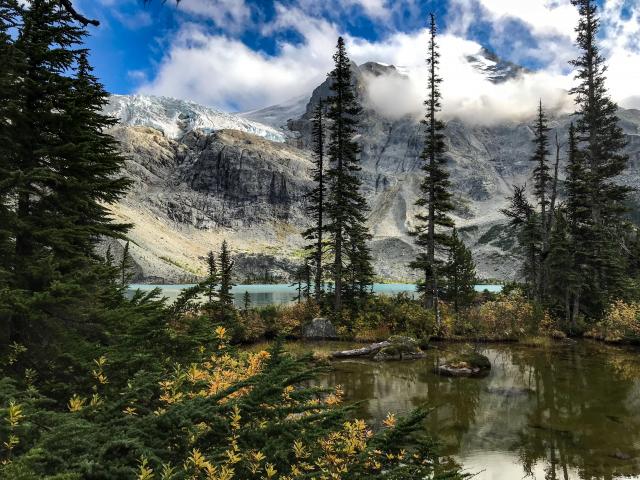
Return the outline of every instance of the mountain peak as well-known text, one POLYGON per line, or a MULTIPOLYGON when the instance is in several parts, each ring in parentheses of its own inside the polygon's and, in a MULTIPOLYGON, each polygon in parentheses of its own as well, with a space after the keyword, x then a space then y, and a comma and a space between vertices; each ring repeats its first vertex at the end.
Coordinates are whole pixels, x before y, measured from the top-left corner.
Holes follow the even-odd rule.
POLYGON ((213 108, 200 105, 193 102, 181 100, 169 97, 161 97, 146 95, 111 95, 108 103, 104 108, 104 112, 118 119, 122 123, 127 125, 151 127, 162 132, 165 136, 175 139, 180 138, 190 131, 196 130, 208 133, 225 129, 230 129, 250 133, 277 142, 285 142, 285 137, 282 133, 273 127, 213 108))

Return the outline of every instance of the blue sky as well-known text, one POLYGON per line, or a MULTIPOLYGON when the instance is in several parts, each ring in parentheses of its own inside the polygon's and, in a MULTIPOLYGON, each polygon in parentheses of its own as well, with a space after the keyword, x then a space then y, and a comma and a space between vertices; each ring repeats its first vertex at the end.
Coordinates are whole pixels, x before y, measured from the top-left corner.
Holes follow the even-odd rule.
MULTIPOLYGON (((566 62, 576 54, 573 45, 573 27, 576 17, 569 0, 182 0, 179 6, 158 0, 147 6, 142 6, 142 0, 76 0, 79 10, 102 21, 99 28, 91 27, 88 42, 97 74, 111 93, 152 93, 180 97, 228 110, 244 110, 263 107, 307 92, 323 78, 329 68, 333 45, 338 34, 346 36, 350 52, 357 62, 371 60, 400 65, 418 71, 423 60, 425 22, 428 12, 436 13, 441 31, 444 54, 449 56, 448 69, 451 77, 457 73, 455 60, 483 46, 505 58, 548 76, 549 88, 567 88, 570 71, 566 62)), ((640 66, 640 33, 639 0, 598 0, 605 18, 602 35, 603 49, 611 58, 614 80, 624 100, 635 96, 635 91, 623 82, 631 67, 640 66)), ((502 95, 479 83, 477 93, 484 95, 502 95)))

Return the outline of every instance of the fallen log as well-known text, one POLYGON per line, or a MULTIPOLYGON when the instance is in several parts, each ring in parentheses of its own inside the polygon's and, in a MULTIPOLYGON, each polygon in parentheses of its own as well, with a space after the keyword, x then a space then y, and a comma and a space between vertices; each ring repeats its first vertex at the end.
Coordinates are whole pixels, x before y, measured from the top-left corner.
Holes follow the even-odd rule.
POLYGON ((368 356, 373 355, 379 351, 383 348, 391 346, 391 342, 387 341, 382 341, 384 342, 374 343, 364 347, 356 349, 332 352, 330 357, 337 358, 344 358, 353 357, 368 356))

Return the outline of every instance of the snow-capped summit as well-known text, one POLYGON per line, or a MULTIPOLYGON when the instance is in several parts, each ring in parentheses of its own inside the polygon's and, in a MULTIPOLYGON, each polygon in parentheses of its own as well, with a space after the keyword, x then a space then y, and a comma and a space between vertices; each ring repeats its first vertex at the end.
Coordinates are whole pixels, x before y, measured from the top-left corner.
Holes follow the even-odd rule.
POLYGON ((112 95, 104 109, 105 113, 115 117, 125 124, 135 126, 146 126, 161 130, 168 138, 177 139, 193 129, 205 132, 211 132, 223 129, 233 129, 253 134, 277 142, 285 142, 285 137, 283 133, 272 127, 232 114, 191 102, 171 98, 142 95, 112 95))
POLYGON ((502 59, 487 49, 483 47, 476 54, 467 56, 466 59, 474 68, 485 75, 488 80, 494 83, 501 83, 519 76, 528 71, 524 67, 502 59))

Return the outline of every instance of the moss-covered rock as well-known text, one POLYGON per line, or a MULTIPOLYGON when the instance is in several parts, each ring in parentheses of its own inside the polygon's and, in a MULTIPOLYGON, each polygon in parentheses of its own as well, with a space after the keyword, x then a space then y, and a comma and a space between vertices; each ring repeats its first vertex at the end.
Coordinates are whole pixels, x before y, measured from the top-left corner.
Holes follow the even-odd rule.
POLYGON ((417 341, 411 337, 401 336, 393 336, 388 339, 389 345, 382 348, 373 356, 373 360, 379 361, 394 360, 403 360, 423 358, 425 354, 421 349, 417 341))
POLYGON ((444 376, 455 377, 479 377, 487 375, 491 368, 491 363, 487 357, 474 351, 469 351, 454 356, 450 358, 443 364, 436 366, 436 373, 444 376))

